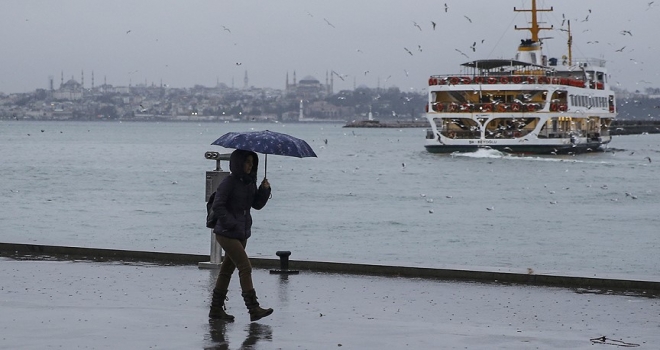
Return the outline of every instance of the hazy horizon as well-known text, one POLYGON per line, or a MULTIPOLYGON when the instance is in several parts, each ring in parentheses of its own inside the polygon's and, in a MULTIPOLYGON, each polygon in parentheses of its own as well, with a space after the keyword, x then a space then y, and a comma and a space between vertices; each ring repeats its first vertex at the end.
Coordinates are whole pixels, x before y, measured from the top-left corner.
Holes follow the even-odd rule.
MULTIPOLYGON (((72 77, 80 82, 84 71, 84 86, 90 87, 93 70, 95 87, 106 82, 115 86, 160 83, 173 87, 214 86, 218 82, 241 88, 246 70, 250 86, 284 89, 287 72, 292 83, 294 70, 298 80, 310 75, 325 84, 326 72, 335 71, 334 91, 365 85, 371 88, 397 86, 405 91, 424 91, 429 75, 457 73, 461 63, 477 59, 513 57, 520 39, 529 38, 529 32, 513 29, 528 26, 530 13, 513 12, 513 8, 530 9, 532 2, 519 0, 488 2, 475 0, 438 2, 423 0, 412 6, 407 2, 391 0, 377 3, 338 1, 331 2, 286 0, 275 2, 201 0, 188 2, 150 0, 137 2, 122 0, 111 2, 72 0, 45 2, 8 0, 0 4, 0 27, 5 34, 0 40, 5 52, 0 62, 0 93, 31 92, 38 88, 47 88, 51 76, 57 89, 63 72, 65 82, 72 77)), ((660 86, 660 78, 655 58, 660 56, 660 48, 652 45, 655 33, 660 32, 659 3, 644 1, 586 0, 578 2, 566 0, 538 1, 538 8, 554 7, 554 11, 539 13, 543 26, 554 26, 554 30, 540 31, 544 39, 544 53, 551 57, 566 55, 566 20, 571 20, 574 58, 600 58, 605 60, 614 86, 631 91, 660 86)))

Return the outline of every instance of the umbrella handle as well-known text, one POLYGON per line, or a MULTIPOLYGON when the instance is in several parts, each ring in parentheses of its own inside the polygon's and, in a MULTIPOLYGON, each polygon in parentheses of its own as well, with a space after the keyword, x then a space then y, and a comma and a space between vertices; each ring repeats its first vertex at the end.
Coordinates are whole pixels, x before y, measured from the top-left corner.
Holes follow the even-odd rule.
POLYGON ((265 154, 265 161, 264 168, 265 172, 264 174, 264 178, 266 178, 267 168, 267 154, 265 154))

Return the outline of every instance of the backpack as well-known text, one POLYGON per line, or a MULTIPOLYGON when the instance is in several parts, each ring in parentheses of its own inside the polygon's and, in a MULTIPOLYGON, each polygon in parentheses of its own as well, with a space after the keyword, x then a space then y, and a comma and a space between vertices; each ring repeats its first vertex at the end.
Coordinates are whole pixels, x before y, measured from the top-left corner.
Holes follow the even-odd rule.
POLYGON ((209 228, 213 229, 214 228, 216 224, 218 219, 212 209, 212 207, 216 193, 217 192, 213 192, 209 198, 209 199, 206 205, 207 206, 207 210, 206 227, 209 228))

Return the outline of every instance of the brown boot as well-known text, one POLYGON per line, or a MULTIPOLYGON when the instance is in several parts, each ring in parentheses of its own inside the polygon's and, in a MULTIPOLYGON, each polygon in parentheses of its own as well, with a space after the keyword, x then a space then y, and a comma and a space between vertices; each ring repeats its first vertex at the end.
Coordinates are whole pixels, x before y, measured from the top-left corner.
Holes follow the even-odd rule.
POLYGON ((228 290, 222 290, 214 289, 209 314, 209 318, 214 319, 223 320, 231 322, 234 321, 234 316, 230 315, 225 312, 225 308, 224 304, 228 290))
POLYGON ((256 293, 254 289, 241 293, 244 300, 245 304, 249 311, 251 321, 255 321, 267 316, 273 313, 273 308, 264 309, 260 307, 257 298, 256 293))

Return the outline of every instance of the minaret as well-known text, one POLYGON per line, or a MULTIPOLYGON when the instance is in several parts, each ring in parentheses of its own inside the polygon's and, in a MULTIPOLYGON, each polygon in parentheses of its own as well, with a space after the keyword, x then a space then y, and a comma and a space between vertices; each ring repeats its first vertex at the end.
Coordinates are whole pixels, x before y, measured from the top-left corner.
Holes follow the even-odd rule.
POLYGON ((64 83, 63 80, 63 71, 61 71, 61 81, 60 88, 62 87, 64 83))
POLYGON ((330 95, 334 94, 334 86, 333 75, 331 72, 330 79, 330 95))
POLYGON ((294 69, 293 76, 293 85, 295 86, 297 84, 296 77, 296 72, 294 69))
POLYGON ((303 112, 303 101, 301 98, 299 108, 299 121, 303 121, 304 117, 303 112))
POLYGON ((329 81, 328 72, 326 69, 325 85, 326 95, 330 95, 329 90, 329 81))
POLYGON ((91 88, 93 91, 94 87, 94 71, 92 71, 91 76, 91 88))
POLYGON ((81 90, 84 90, 84 72, 85 71, 81 70, 81 90))
POLYGON ((289 77, 288 72, 287 70, 286 77, 285 91, 288 91, 289 89, 289 77))
POLYGON ((244 89, 248 89, 248 73, 246 69, 244 77, 244 89))

